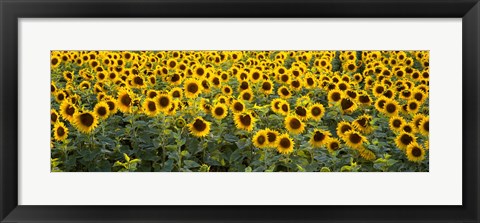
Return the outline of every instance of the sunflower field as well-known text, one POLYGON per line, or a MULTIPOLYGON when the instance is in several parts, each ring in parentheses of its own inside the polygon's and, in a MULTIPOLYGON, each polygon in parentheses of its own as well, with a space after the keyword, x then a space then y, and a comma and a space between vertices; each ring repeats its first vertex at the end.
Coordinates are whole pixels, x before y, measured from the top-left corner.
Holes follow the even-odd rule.
POLYGON ((312 172, 429 172, 429 51, 51 51, 51 172, 58 172, 312 172))

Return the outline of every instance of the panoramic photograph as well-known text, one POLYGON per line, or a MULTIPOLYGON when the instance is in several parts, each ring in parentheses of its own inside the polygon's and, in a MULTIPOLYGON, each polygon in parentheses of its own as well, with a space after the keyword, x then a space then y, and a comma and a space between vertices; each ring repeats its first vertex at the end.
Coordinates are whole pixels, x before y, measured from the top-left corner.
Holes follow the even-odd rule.
POLYGON ((228 51, 223 50, 195 51, 156 50, 148 51, 50 51, 51 83, 50 105, 51 131, 51 172, 429 172, 429 51, 408 50, 400 51, 306 51, 272 50, 228 51))

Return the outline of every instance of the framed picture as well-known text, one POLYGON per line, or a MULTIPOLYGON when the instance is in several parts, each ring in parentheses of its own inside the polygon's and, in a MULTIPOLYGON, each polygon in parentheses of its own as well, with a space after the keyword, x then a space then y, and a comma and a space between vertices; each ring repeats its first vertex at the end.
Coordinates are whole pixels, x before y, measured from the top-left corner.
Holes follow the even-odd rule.
POLYGON ((2 222, 95 222, 108 221, 131 222, 237 221, 268 222, 286 221, 351 222, 380 221, 416 222, 478 222, 479 198, 478 107, 479 1, 420 1, 406 2, 384 1, 268 1, 252 2, 220 1, 74 1, 39 1, 1 1, 1 58, 1 187, 0 218, 2 222))

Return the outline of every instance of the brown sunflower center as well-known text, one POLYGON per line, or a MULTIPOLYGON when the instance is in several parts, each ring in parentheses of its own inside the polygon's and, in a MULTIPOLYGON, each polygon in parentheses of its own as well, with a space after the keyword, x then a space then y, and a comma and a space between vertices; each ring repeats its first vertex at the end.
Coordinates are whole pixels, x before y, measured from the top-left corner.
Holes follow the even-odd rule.
POLYGON ((176 82, 180 80, 180 78, 181 78, 179 74, 173 74, 172 78, 171 79, 172 82, 176 82))
POLYGON ((282 81, 283 82, 287 82, 289 79, 288 75, 282 75, 281 79, 282 81))
POLYGON ((194 129, 200 132, 205 130, 207 127, 206 123, 202 120, 200 119, 196 119, 193 125, 194 129))
POLYGON ((417 104, 412 102, 412 103, 409 104, 409 108, 412 110, 413 110, 417 109, 418 105, 417 104))
POLYGON ((300 82, 297 80, 293 81, 292 81, 291 85, 295 88, 299 88, 300 86, 300 82))
POLYGON ((314 84, 314 80, 311 78, 307 78, 306 80, 308 85, 311 86, 314 84))
POLYGON ((290 94, 289 90, 286 88, 282 88, 281 91, 282 95, 287 96, 290 94))
POLYGON ((339 143, 337 142, 332 142, 331 144, 330 142, 329 148, 332 150, 338 150, 339 148, 339 143))
POLYGON ((388 113, 394 113, 397 109, 398 108, 394 105, 396 104, 389 103, 388 105, 387 103, 386 110, 388 113))
POLYGON ((248 89, 249 87, 249 86, 248 82, 244 81, 243 81, 240 86, 241 89, 244 90, 248 89))
POLYGON ((283 148, 289 148, 291 145, 291 143, 289 139, 287 138, 282 138, 279 143, 279 145, 283 148))
POLYGON ((134 77, 134 83, 138 85, 143 85, 144 82, 142 78, 138 76, 134 77))
POLYGON ((414 94, 414 98, 418 101, 421 101, 423 98, 423 94, 419 92, 418 92, 414 94))
POLYGON ((221 107, 216 107, 214 111, 217 116, 222 116, 224 113, 225 112, 223 108, 221 107))
POLYGON ((401 143, 404 145, 409 145, 412 141, 413 143, 413 139, 410 135, 406 134, 402 134, 400 138, 401 143))
POLYGON ((271 84, 268 82, 264 82, 262 85, 262 89, 266 91, 272 90, 271 89, 271 84))
POLYGON ((348 125, 342 125, 340 129, 342 134, 350 130, 352 130, 352 127, 348 125))
POLYGON ((94 121, 94 116, 89 113, 84 113, 80 115, 79 120, 80 118, 80 123, 84 126, 89 127, 93 125, 94 121))
POLYGON ((234 109, 237 111, 243 111, 244 107, 243 104, 239 103, 241 102, 236 102, 234 105, 234 109))
POLYGON ((62 128, 61 126, 57 128, 57 135, 61 137, 65 135, 65 131, 63 127, 62 128))
POLYGON ((110 111, 114 109, 115 107, 115 106, 114 102, 110 101, 108 101, 106 102, 109 107, 109 109, 110 111))
POLYGON ((333 101, 339 101, 341 98, 341 96, 339 92, 336 92, 332 93, 331 97, 333 101))
POLYGON ((354 144, 359 144, 362 140, 361 136, 359 134, 355 133, 351 134, 349 136, 349 141, 354 144))
POLYGON ((360 126, 365 127, 367 127, 368 122, 366 121, 368 121, 367 118, 362 118, 358 120, 357 121, 357 122, 360 126))
POLYGON ((260 78, 260 74, 258 72, 254 72, 252 75, 252 77, 255 81, 256 80, 260 78))
POLYGON ((355 65, 351 64, 348 65, 348 70, 354 70, 355 69, 355 65))
POLYGON ((314 107, 311 109, 311 113, 313 116, 317 116, 321 115, 321 111, 322 112, 320 108, 318 107, 314 107))
POLYGON ((57 58, 53 58, 52 61, 52 65, 54 65, 58 64, 59 60, 57 58))
POLYGON ((282 111, 287 112, 288 112, 289 108, 287 104, 284 104, 281 106, 282 110, 282 111))
POLYGON ((60 94, 56 97, 61 101, 65 99, 65 95, 64 94, 60 94))
POLYGON ((257 143, 261 145, 263 145, 266 141, 266 140, 265 136, 261 135, 257 138, 257 143))
POLYGON ((366 95, 363 95, 359 96, 359 101, 362 103, 366 103, 370 102, 370 98, 366 95))
POLYGON ((68 105, 65 111, 67 115, 72 116, 75 112, 75 108, 73 106, 69 105, 68 105))
POLYGON ((356 98, 357 94, 355 91, 350 91, 352 90, 346 92, 348 96, 350 96, 352 98, 356 98))
POLYGON ((407 125, 406 124, 403 128, 404 131, 408 133, 411 133, 413 129, 412 128, 411 126, 407 125))
POLYGON ((106 108, 102 106, 103 107, 99 107, 97 110, 97 113, 101 116, 105 116, 107 113, 107 109, 106 108))
POLYGON ((326 137, 326 135, 319 131, 316 131, 313 138, 315 142, 319 142, 323 141, 326 137))
POLYGON ((301 123, 300 120, 299 120, 296 118, 292 118, 289 123, 289 126, 293 129, 299 129, 301 127, 301 123))
POLYGON ((386 100, 381 100, 378 102, 378 106, 382 109, 383 109, 386 102, 386 100))
POLYGON ((275 142, 277 138, 277 135, 273 132, 269 132, 268 131, 267 136, 269 142, 275 142))
POLYGON ((224 90, 225 93, 228 94, 232 91, 231 90, 229 87, 225 87, 224 90))
POLYGON ((151 101, 149 101, 147 105, 149 111, 152 112, 156 111, 156 106, 155 102, 151 101))
POLYGON ((190 83, 187 87, 188 92, 192 93, 194 94, 198 92, 199 88, 199 86, 195 83, 190 83))
POLYGON ((378 86, 378 88, 377 86, 375 90, 376 92, 376 93, 380 94, 384 91, 384 87, 382 86, 378 86))
POLYGON ((121 103, 126 106, 130 106, 131 102, 132 102, 132 100, 129 95, 123 95, 121 99, 121 103))
POLYGON ((342 109, 345 110, 351 108, 354 104, 350 99, 346 98, 344 98, 343 100, 342 98, 341 105, 342 109))
POLYGON ((250 100, 252 95, 250 93, 246 92, 242 95, 242 98, 245 100, 250 100))
POLYGON ((205 72, 203 68, 199 68, 196 70, 196 74, 200 76, 202 76, 205 72))
POLYGON ((413 148, 412 148, 411 152, 414 157, 420 157, 422 154, 422 150, 420 148, 416 147, 415 147, 413 148))
POLYGON ((57 114, 53 113, 51 113, 51 120, 52 122, 56 122, 58 117, 57 114))
POLYGON ((296 114, 302 117, 305 117, 307 115, 307 111, 304 107, 300 106, 298 107, 296 107, 295 112, 296 114))
POLYGON ((240 118, 240 122, 245 126, 250 126, 252 122, 252 117, 248 114, 244 115, 241 115, 240 118))

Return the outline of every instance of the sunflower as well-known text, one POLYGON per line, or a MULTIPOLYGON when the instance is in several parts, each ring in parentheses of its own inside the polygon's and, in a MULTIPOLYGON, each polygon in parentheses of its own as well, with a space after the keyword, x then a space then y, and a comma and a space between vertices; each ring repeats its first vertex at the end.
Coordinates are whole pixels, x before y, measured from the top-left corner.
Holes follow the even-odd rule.
POLYGON ((418 163, 424 160, 425 158, 425 151, 418 143, 414 142, 412 143, 410 143, 406 148, 406 154, 409 161, 418 163))
POLYGON ((56 122, 53 129, 54 135, 54 139, 57 141, 64 141, 68 136, 69 131, 68 129, 63 122, 56 122))
POLYGON ((248 81, 246 80, 242 80, 239 85, 238 90, 240 92, 245 90, 250 89, 250 85, 248 81))
POLYGON ((109 107, 108 106, 109 110, 109 114, 112 115, 116 113, 118 108, 117 107, 117 102, 113 97, 109 96, 105 97, 104 97, 103 101, 105 101, 109 107))
POLYGON ((301 134, 305 129, 305 124, 296 116, 290 115, 286 117, 284 121, 285 128, 292 134, 301 134))
POLYGON ((344 121, 342 121, 337 124, 336 132, 338 137, 344 138, 347 131, 353 130, 353 126, 348 122, 344 121))
POLYGON ((90 133, 97 127, 98 123, 98 119, 94 112, 87 111, 83 111, 85 112, 80 112, 75 115, 74 124, 77 129, 81 132, 86 133, 90 133))
POLYGON ((130 113, 133 106, 133 103, 134 99, 130 91, 123 89, 118 93, 117 102, 118 108, 121 112, 126 113, 130 113))
POLYGON ((316 148, 320 148, 321 146, 325 145, 328 140, 330 139, 331 135, 332 134, 328 131, 323 130, 319 129, 314 129, 314 130, 311 135, 310 138, 309 142, 312 147, 316 148))
POLYGON ((232 104, 231 105, 231 109, 233 113, 240 113, 244 111, 245 111, 245 104, 241 101, 237 100, 234 100, 232 104))
POLYGON ((401 128, 406 122, 402 117, 398 116, 392 116, 391 118, 390 116, 389 125, 390 129, 396 132, 400 132, 402 128, 401 128))
POLYGON ((268 139, 267 132, 266 130, 260 130, 253 136, 252 141, 254 146, 258 148, 267 148, 269 145, 268 139))
POLYGON ((352 126, 359 131, 365 134, 368 134, 372 132, 373 130, 371 125, 370 122, 372 119, 372 117, 371 116, 367 114, 363 114, 363 115, 357 117, 357 119, 353 121, 352 126))
POLYGON ((341 145, 339 140, 337 138, 333 138, 331 137, 327 140, 326 144, 327 150, 331 153, 335 152, 335 151, 339 150, 341 145))
POLYGON ((270 104, 271 106, 271 110, 276 113, 279 113, 280 111, 280 106, 283 102, 284 104, 284 100, 279 98, 276 98, 272 100, 270 104))
POLYGON ((344 138, 343 138, 348 146, 354 149, 360 149, 363 147, 363 143, 367 142, 367 140, 360 132, 353 130, 351 130, 344 133, 344 138))
POLYGON ((162 93, 158 95, 157 96, 155 99, 157 102, 159 112, 160 111, 166 112, 167 111, 172 107, 173 97, 172 99, 171 95, 164 93, 162 93))
POLYGON ((286 154, 293 152, 294 148, 294 142, 290 137, 287 133, 278 136, 278 143, 276 148, 279 153, 286 154))
POLYGON ((70 71, 64 71, 63 74, 64 79, 68 82, 69 82, 73 81, 74 77, 74 73, 70 71))
POLYGON ((319 103, 317 103, 310 105, 308 108, 308 117, 316 121, 318 121, 323 117, 325 113, 325 109, 323 105, 319 103))
POLYGON ((231 87, 227 85, 226 85, 222 87, 222 93, 226 95, 232 95, 233 93, 233 91, 231 87))
POLYGON ((55 96, 55 100, 59 103, 61 103, 65 100, 67 96, 65 92, 63 91, 58 91, 55 96))
POLYGON ((172 88, 169 92, 169 93, 173 99, 182 99, 183 97, 183 91, 182 89, 178 87, 176 87, 172 88))
POLYGON ((59 120, 59 115, 55 109, 51 109, 50 113, 51 115, 51 124, 54 124, 58 122, 59 120))
POLYGON ((388 99, 384 97, 380 97, 375 103, 375 109, 376 107, 377 111, 384 112, 385 105, 388 100, 388 99))
POLYGON ((224 118, 228 115, 228 109, 226 105, 221 103, 217 103, 212 109, 212 113, 211 111, 213 117, 220 120, 224 118))
POLYGON ((66 120, 72 123, 77 112, 77 110, 76 106, 71 103, 67 101, 65 101, 61 103, 60 108, 60 114, 64 120, 66 120))
POLYGON ((427 98, 426 94, 421 90, 419 89, 415 89, 417 90, 414 90, 412 94, 412 98, 416 100, 421 103, 423 103, 427 98))
POLYGON ((267 95, 272 94, 274 87, 272 81, 268 80, 266 80, 262 82, 261 85, 260 91, 265 94, 267 95))
POLYGON ((410 133, 404 132, 403 132, 396 136, 395 142, 398 148, 402 150, 405 150, 410 143, 415 143, 416 141, 416 139, 414 135, 410 133))
POLYGON ((372 102, 372 100, 368 94, 359 94, 357 100, 360 103, 358 104, 365 105, 370 105, 372 102))
POLYGON ((211 123, 207 121, 206 121, 201 117, 197 116, 192 123, 188 124, 191 134, 197 137, 204 137, 208 135, 210 131, 210 127, 211 123))
POLYGON ((375 153, 374 153, 370 150, 363 147, 360 148, 356 150, 358 150, 361 157, 369 161, 374 161, 376 158, 375 153))
POLYGON ((193 72, 197 77, 201 78, 207 75, 204 74, 206 74, 206 70, 203 66, 199 65, 198 65, 194 68, 193 72))
POLYGON ((349 114, 356 110, 357 108, 357 106, 355 102, 349 98, 343 98, 340 103, 341 108, 343 112, 349 114))
POLYGON ((422 119, 418 128, 419 128, 419 131, 422 135, 427 136, 429 135, 429 117, 426 117, 422 119))
POLYGON ((241 100, 248 101, 252 101, 254 97, 253 92, 251 89, 246 89, 248 90, 245 90, 240 93, 238 98, 241 100))
POLYGON ((202 86, 199 80, 189 78, 184 81, 184 88, 185 96, 188 98, 196 98, 200 94, 202 90, 202 86))
POLYGON ((384 113, 391 117, 397 115, 400 109, 400 107, 397 101, 393 100, 388 100, 388 98, 384 106, 384 113))
POLYGON ((338 102, 342 99, 343 95, 342 91, 338 90, 332 90, 328 92, 328 97, 327 97, 330 102, 338 102))
POLYGON ((280 133, 278 131, 269 129, 270 128, 267 128, 264 130, 267 135, 268 145, 269 148, 276 148, 278 144, 278 141, 280 133))
POLYGON ((252 131, 256 120, 255 119, 251 113, 252 112, 244 112, 240 113, 236 113, 234 116, 234 120, 235 124, 238 129, 242 129, 247 131, 250 132, 252 131))
POLYGON ((413 123, 405 123, 401 126, 400 131, 402 131, 413 134, 416 133, 416 129, 413 125, 413 123))
POLYGON ((110 114, 109 113, 109 106, 106 102, 102 101, 100 102, 99 102, 95 105, 94 110, 93 110, 96 116, 102 119, 106 119, 110 114))
POLYGON ((61 62, 61 58, 60 58, 56 56, 52 56, 50 60, 51 68, 54 69, 52 68, 57 68, 60 64, 61 62))
POLYGON ((277 91, 278 94, 281 98, 286 99, 290 98, 292 95, 290 91, 286 86, 281 86, 283 87, 280 87, 277 91))
POLYGON ((283 100, 280 104, 279 106, 280 108, 278 111, 278 113, 283 115, 285 116, 289 114, 290 110, 290 105, 287 101, 283 100))
POLYGON ((308 113, 307 108, 304 107, 304 106, 298 105, 300 106, 296 106, 294 111, 297 117, 304 121, 308 119, 308 113))
POLYGON ((373 87, 372 92, 374 96, 378 98, 378 97, 382 96, 384 92, 387 88, 382 84, 380 83, 376 83, 373 87))
POLYGON ((418 113, 414 115, 412 119, 412 124, 413 122, 414 126, 417 130, 417 131, 421 131, 420 130, 421 125, 420 125, 424 118, 425 120, 426 116, 420 113, 418 113))
POLYGON ((157 104, 156 100, 149 98, 147 98, 143 103, 142 105, 144 113, 148 116, 153 117, 157 115, 160 111, 158 103, 157 104))

